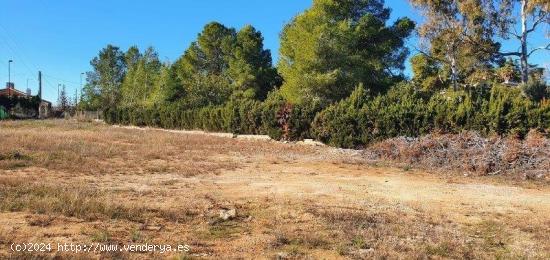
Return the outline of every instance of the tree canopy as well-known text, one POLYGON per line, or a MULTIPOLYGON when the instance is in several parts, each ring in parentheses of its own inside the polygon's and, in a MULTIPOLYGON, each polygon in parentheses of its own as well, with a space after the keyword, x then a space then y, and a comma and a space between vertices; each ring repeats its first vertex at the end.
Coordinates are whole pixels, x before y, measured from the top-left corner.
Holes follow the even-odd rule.
POLYGON ((342 1, 330 0, 314 0, 312 7, 294 18, 283 30, 281 38, 280 58, 278 68, 284 80, 282 91, 283 95, 292 102, 298 103, 310 99, 317 99, 323 102, 332 102, 337 101, 348 96, 359 83, 363 83, 370 90, 377 92, 384 90, 397 81, 403 78, 401 72, 408 54, 408 50, 404 45, 406 39, 412 31, 415 25, 409 18, 400 18, 390 26, 385 25, 389 18, 390 10, 384 7, 384 0, 346 0, 342 1))
POLYGON ((126 73, 126 64, 123 52, 117 47, 109 44, 99 52, 98 56, 92 59, 90 63, 93 70, 87 73, 87 83, 83 90, 83 106, 95 109, 98 109, 102 107, 115 107, 120 100, 121 94, 120 89, 126 73))
POLYGON ((233 28, 228 28, 216 21, 205 26, 203 30, 198 36, 197 41, 193 42, 177 63, 177 75, 185 90, 185 97, 187 104, 196 107, 221 104, 228 100, 232 95, 236 95, 262 99, 266 97, 269 90, 278 85, 280 80, 276 71, 272 66, 271 52, 263 48, 263 38, 260 32, 250 25, 244 27, 238 32, 233 28))

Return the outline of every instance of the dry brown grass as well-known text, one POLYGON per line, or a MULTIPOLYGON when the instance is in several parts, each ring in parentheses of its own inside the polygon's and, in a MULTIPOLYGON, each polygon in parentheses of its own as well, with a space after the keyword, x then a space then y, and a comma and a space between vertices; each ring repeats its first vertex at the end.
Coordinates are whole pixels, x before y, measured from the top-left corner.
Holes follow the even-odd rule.
MULTIPOLYGON (((346 258, 409 259, 467 259, 520 258, 543 259, 550 257, 550 201, 548 188, 541 186, 534 190, 474 183, 480 179, 439 179, 408 166, 400 169, 387 167, 387 163, 366 161, 360 153, 324 148, 220 138, 197 134, 171 133, 161 131, 117 128, 90 122, 58 121, 11 121, 0 124, 0 258, 27 259, 45 259, 56 257, 62 259, 138 259, 247 258, 330 259, 346 258), (192 250, 187 254, 107 253, 81 254, 59 253, 43 254, 10 252, 8 245, 14 242, 83 243, 128 244, 137 243, 190 245, 192 250), (219 209, 235 208, 238 216, 226 221, 219 219, 219 209)), ((541 145, 533 138, 526 141, 529 146, 541 145)), ((514 159, 512 151, 506 158, 514 159)))

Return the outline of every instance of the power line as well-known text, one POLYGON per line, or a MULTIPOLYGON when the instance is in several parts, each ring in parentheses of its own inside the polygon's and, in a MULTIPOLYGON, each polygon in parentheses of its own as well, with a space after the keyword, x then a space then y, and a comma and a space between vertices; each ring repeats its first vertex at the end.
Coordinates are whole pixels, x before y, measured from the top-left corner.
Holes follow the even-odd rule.
MULTIPOLYGON (((0 23, 0 29, 2 29, 5 33, 5 44, 11 51, 19 60, 31 74, 31 75, 34 74, 32 70, 27 63, 25 57, 24 56, 17 46, 18 45, 17 43, 11 35, 8 30, 6 30, 0 23)), ((39 71, 38 67, 31 63, 35 68, 35 71, 39 71)))
MULTIPOLYGON (((19 48, 14 36, 9 33, 9 32, 5 27, 0 24, 0 28, 5 32, 5 39, 3 39, 4 45, 8 47, 11 53, 16 56, 21 62, 30 74, 30 75, 34 75, 37 71, 41 71, 33 62, 28 63, 35 68, 35 71, 32 70, 26 61, 26 56, 23 51, 19 48)), ((43 79, 46 84, 42 85, 46 87, 53 93, 57 93, 57 89, 46 77, 57 80, 62 81, 66 83, 70 83, 75 85, 79 85, 79 83, 73 82, 49 75, 43 74, 44 78, 43 79)), ((28 74, 24 73, 25 77, 30 78, 28 74)))
POLYGON ((67 83, 78 85, 80 84, 80 83, 72 81, 62 79, 62 78, 52 76, 48 74, 44 74, 43 72, 43 76, 53 79, 67 83))

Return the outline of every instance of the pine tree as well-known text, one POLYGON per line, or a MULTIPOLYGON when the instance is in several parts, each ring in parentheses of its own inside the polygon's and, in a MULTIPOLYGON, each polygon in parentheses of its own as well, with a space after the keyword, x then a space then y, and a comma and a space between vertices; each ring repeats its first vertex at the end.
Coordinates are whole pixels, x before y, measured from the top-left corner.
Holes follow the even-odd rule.
POLYGON ((64 85, 62 85, 62 87, 59 98, 58 103, 61 110, 61 111, 66 112, 70 106, 69 98, 68 97, 66 91, 66 86, 64 85))
POLYGON ((296 104, 306 100, 313 100, 317 99, 328 103, 337 101, 348 96, 359 83, 363 83, 365 87, 376 92, 383 91, 402 78, 402 70, 409 51, 404 46, 404 42, 414 28, 414 23, 406 18, 397 19, 391 27, 386 25, 391 11, 384 7, 384 0, 314 0, 312 7, 294 18, 283 30, 281 37, 280 59, 278 68, 285 81, 281 89, 285 97, 296 104))

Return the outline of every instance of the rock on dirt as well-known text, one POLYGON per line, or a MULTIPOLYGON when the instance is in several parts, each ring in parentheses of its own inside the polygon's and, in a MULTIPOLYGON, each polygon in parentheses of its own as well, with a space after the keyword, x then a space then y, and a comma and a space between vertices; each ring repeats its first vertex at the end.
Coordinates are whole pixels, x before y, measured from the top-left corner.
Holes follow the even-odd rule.
POLYGON ((277 260, 281 260, 288 259, 289 257, 288 253, 283 252, 279 252, 276 256, 276 258, 277 260))
POLYGON ((305 140, 295 143, 301 145, 318 146, 324 146, 326 145, 321 142, 317 141, 316 141, 312 139, 303 139, 305 140))
POLYGON ((232 208, 233 209, 222 209, 219 211, 219 215, 220 219, 224 220, 229 220, 233 219, 237 216, 236 209, 232 208))
POLYGON ((270 136, 266 135, 236 135, 236 139, 245 140, 249 140, 266 141, 273 141, 273 140, 270 136))

